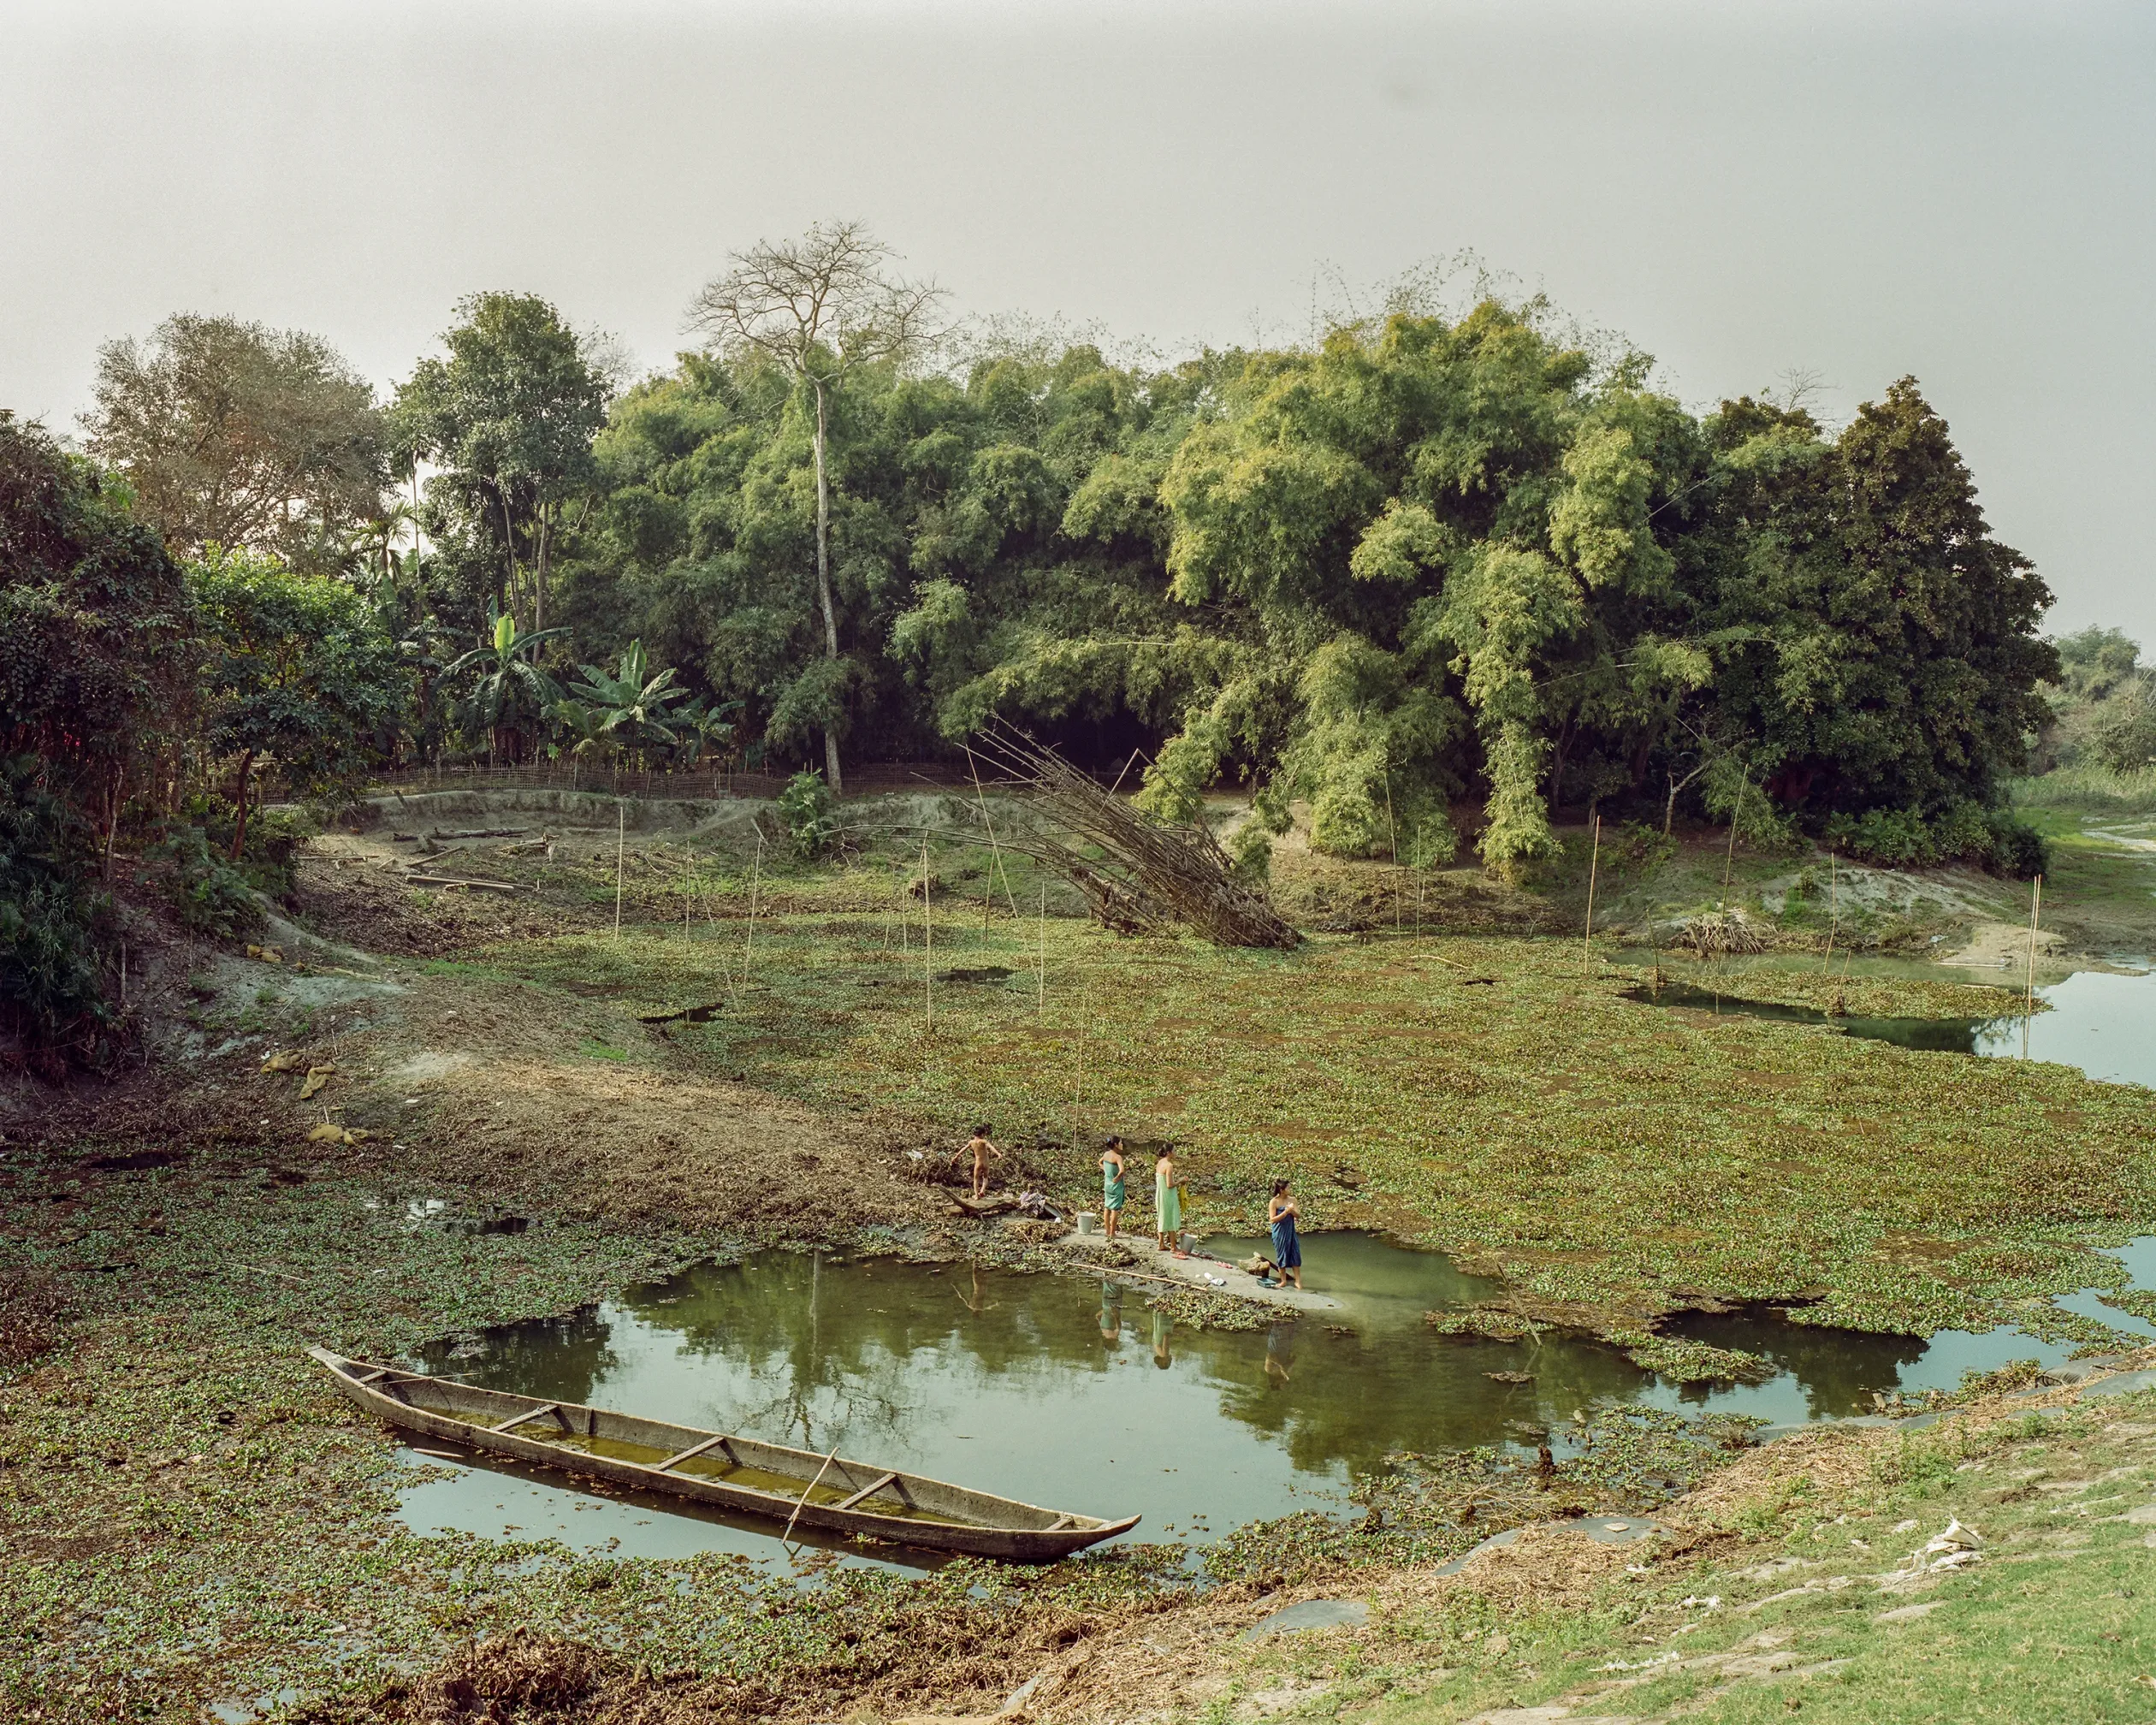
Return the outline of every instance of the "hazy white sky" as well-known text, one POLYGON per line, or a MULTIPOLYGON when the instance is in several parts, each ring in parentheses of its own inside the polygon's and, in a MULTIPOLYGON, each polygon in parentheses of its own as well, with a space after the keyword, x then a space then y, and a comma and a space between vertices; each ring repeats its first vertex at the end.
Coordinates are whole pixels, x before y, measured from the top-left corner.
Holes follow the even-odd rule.
POLYGON ((68 430, 86 402, 97 344, 182 310, 228 312, 320 333, 387 388, 428 347, 460 294, 499 287, 545 293, 573 321, 616 331, 647 367, 669 359, 689 295, 738 247, 832 215, 862 217, 972 311, 1059 315, 1169 347, 1304 333, 1316 282, 1375 283, 1462 247, 1660 357, 1665 385, 1696 406, 1810 368, 1835 418, 1910 371, 1952 424, 1999 534, 2035 557, 2060 599, 2051 627, 2115 621, 2156 645, 2156 590, 2143 531, 2156 501, 2156 359, 2148 311, 2156 254, 2156 8, 2147 5, 1533 4, 864 3, 489 3, 490 0, 0 3, 0 404, 68 430))

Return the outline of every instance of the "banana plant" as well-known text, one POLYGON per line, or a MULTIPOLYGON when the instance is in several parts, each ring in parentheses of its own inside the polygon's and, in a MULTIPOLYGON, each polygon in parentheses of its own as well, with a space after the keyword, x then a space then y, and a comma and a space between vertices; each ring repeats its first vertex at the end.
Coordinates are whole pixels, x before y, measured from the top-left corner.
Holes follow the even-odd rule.
POLYGON ((742 709, 745 702, 735 699, 708 708, 694 699, 675 714, 679 737, 678 749, 683 765, 694 768, 707 751, 720 752, 733 741, 737 728, 727 715, 742 709))
POLYGON ((646 745, 678 746, 690 710, 677 705, 690 699, 689 691, 675 684, 675 670, 669 668, 651 675, 645 649, 638 638, 624 649, 614 672, 591 664, 582 667, 584 681, 570 691, 572 698, 595 709, 601 718, 601 728, 616 746, 633 750, 640 758, 646 745))
POLYGON ((447 667, 444 676, 453 679, 475 668, 481 673, 463 702, 465 725, 487 731, 490 758, 498 748, 514 757, 519 717, 527 712, 541 720, 563 694, 560 684, 536 664, 532 656, 539 644, 568 632, 563 628, 524 631, 490 600, 488 609, 489 633, 480 645, 461 655, 447 667))

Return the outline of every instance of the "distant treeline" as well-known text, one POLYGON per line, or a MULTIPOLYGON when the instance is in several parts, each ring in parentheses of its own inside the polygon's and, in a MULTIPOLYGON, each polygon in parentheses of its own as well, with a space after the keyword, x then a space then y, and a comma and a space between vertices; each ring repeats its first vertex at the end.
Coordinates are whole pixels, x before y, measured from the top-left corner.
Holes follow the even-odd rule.
MULTIPOLYGON (((2061 660, 2036 631, 2050 596, 2027 560, 1992 537, 1946 424, 1905 377, 1833 433, 1794 399, 1737 399, 1702 417, 1650 386, 1646 357, 1578 343, 1542 303, 1488 299, 1454 316, 1407 301, 1302 347, 1211 352, 1164 367, 1112 363, 1088 344, 936 338, 937 293, 891 276, 888 253, 856 227, 747 252, 691 308, 704 343, 668 373, 621 388, 605 349, 531 296, 477 295, 388 404, 318 337, 191 315, 104 350, 85 459, 33 427, 5 424, 0 547, 10 796, 54 795, 107 848, 130 809, 169 824, 187 800, 202 840, 245 859, 252 777, 262 768, 326 800, 384 761, 626 755, 646 767, 717 758, 841 779, 849 759, 951 757, 996 713, 1183 816, 1216 788, 1243 788, 1273 832, 1302 803, 1319 849, 1430 864, 1470 840, 1488 866, 1513 873, 1551 851, 1559 813, 1731 821, 1760 839, 1808 833, 1863 857, 2029 868, 2041 852, 1999 800, 2047 725, 2061 660)), ((2151 754, 2138 670, 2105 637, 2084 675, 2133 695, 2076 748, 2151 754)))

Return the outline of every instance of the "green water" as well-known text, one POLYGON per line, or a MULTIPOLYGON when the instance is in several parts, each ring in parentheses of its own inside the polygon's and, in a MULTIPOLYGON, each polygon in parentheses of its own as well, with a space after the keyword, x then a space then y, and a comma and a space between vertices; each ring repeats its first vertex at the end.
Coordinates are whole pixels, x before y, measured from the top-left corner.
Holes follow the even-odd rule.
MULTIPOLYGON (((510 1326, 434 1348, 423 1363, 489 1387, 609 1408, 904 1467, 1060 1509, 1112 1517, 1143 1515, 1136 1538, 1203 1542, 1249 1521, 1309 1507, 1339 1507, 1350 1484, 1396 1450, 1434 1451, 1518 1442, 1539 1426, 1561 1430, 1574 1411, 1606 1400, 1744 1412, 1780 1424, 1869 1411, 1873 1390, 1954 1385, 1963 1372, 2034 1355, 2054 1364, 2064 1355, 2012 1332, 1916 1339, 1811 1329, 1740 1315, 1697 1320, 1715 1341, 1763 1353, 1783 1369, 1768 1385, 1680 1392, 1641 1372, 1609 1348, 1560 1337, 1520 1344, 1441 1337, 1422 1322, 1424 1312, 1489 1296, 1496 1284, 1462 1274, 1444 1258, 1356 1233, 1306 1236, 1306 1278, 1343 1307, 1248 1333, 1181 1329, 1144 1306, 1142 1293, 1074 1277, 772 1252, 730 1267, 706 1265, 563 1319, 510 1326), (1532 1373, 1524 1384, 1495 1381, 1495 1372, 1532 1373)), ((490 1467, 465 1469, 407 1492, 404 1513, 415 1526, 562 1539, 652 1556, 720 1548, 768 1556, 777 1547, 767 1524, 685 1515, 669 1500, 596 1497, 490 1467)), ((1233 1258, 1257 1242, 1217 1238, 1210 1249, 1233 1258)))

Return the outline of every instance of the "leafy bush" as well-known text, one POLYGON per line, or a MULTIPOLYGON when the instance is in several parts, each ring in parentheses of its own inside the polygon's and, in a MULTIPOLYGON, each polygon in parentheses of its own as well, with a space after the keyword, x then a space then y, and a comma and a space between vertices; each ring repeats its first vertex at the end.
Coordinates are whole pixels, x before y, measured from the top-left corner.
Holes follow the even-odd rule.
POLYGON ((1254 818, 1241 826, 1229 839, 1227 846, 1235 878, 1247 885, 1263 887, 1269 880, 1272 840, 1262 821, 1254 818))
POLYGON ((838 830, 832 793, 820 772, 806 771, 797 773, 777 799, 777 810, 798 857, 810 860, 825 853, 835 842, 838 830))
POLYGON ((2100 764, 2116 773, 2129 773, 2147 768, 2156 760, 2156 702, 2152 702, 2145 689, 2123 691, 2106 703, 2088 738, 2088 747, 2100 764))
POLYGON ((1828 839, 1859 860, 1889 866, 1934 866, 1959 860, 2022 879, 2043 871, 2047 865, 2047 845, 2038 831, 2005 809, 1987 808, 1964 800, 1928 819, 1911 809, 1874 809, 1859 817, 1837 816, 1827 827, 1828 839))
POLYGON ((261 913, 243 873, 211 849, 208 835, 199 825, 177 827, 148 853, 173 865, 168 892, 176 914, 186 927, 223 939, 232 939, 258 926, 261 913))
POLYGON ((89 886, 95 866, 87 834, 62 802, 44 789, 35 756, 17 756, 0 766, 0 1023, 29 1047, 38 1065, 57 1068, 70 1056, 93 1065, 108 1049, 113 1016, 104 998, 98 951, 100 929, 109 911, 108 901, 89 886))

